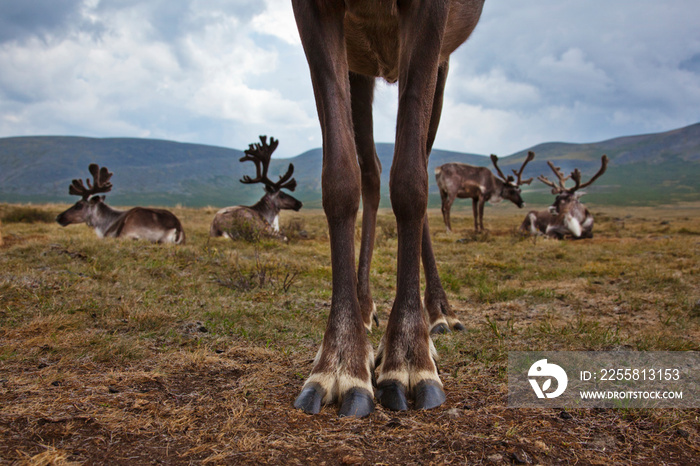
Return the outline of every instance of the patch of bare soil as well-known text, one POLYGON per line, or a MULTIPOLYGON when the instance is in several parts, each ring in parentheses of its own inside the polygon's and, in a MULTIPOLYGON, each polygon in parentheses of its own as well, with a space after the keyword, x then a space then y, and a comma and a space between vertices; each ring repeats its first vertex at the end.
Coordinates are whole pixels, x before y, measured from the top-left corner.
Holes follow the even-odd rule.
POLYGON ((123 368, 92 364, 64 365, 58 360, 31 366, 19 364, 3 365, 0 371, 0 402, 5 408, 0 416, 0 463, 57 464, 72 462, 91 464, 228 464, 474 464, 697 464, 700 457, 698 410, 621 411, 617 410, 533 410, 506 408, 506 390, 497 369, 482 371, 474 378, 452 378, 450 366, 441 370, 449 400, 442 407, 429 411, 390 412, 380 407, 366 420, 337 418, 336 407, 325 407, 319 415, 309 416, 291 407, 311 362, 297 356, 287 357, 266 349, 242 345, 218 351, 204 350, 196 355, 164 355, 137 366, 123 368))

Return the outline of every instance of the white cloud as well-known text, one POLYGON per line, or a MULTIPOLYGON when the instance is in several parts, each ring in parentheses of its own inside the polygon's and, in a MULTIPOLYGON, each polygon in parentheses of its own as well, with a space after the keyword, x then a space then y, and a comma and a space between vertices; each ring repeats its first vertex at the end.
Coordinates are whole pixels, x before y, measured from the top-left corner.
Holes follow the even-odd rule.
POLYGON ((265 0, 266 7, 265 11, 253 18, 251 22, 251 26, 253 30, 259 33, 274 36, 289 44, 301 46, 301 44, 292 9, 290 0, 265 0))
MULTIPOLYGON (((97 37, 79 31, 49 42, 36 38, 0 45, 0 94, 6 114, 0 122, 0 135, 64 133, 97 136, 177 136, 178 132, 166 126, 175 122, 181 127, 188 126, 179 120, 190 118, 193 126, 206 125, 207 120, 219 122, 210 126, 220 128, 219 140, 209 140, 211 128, 206 130, 206 137, 200 137, 196 128, 189 128, 186 132, 193 142, 221 144, 228 125, 243 128, 279 126, 292 129, 313 127, 316 123, 314 114, 310 114, 292 98, 285 97, 276 88, 258 88, 258 78, 279 73, 278 51, 273 47, 261 47, 253 38, 251 25, 237 17, 204 9, 186 21, 202 25, 167 41, 163 39, 171 34, 152 22, 153 12, 149 4, 133 2, 132 7, 113 8, 108 4, 97 10, 86 6, 83 10, 92 22, 98 22, 104 26, 104 32, 97 37)), ((236 147, 246 147, 244 141, 235 141, 236 147)), ((258 136, 254 129, 245 141, 258 136)))
POLYGON ((586 59, 583 51, 578 48, 569 48, 559 56, 546 55, 540 59, 538 69, 541 74, 542 83, 562 90, 581 95, 589 95, 606 91, 610 89, 612 82, 605 72, 594 63, 586 59))
MULTIPOLYGON (((0 137, 33 134, 70 134, 90 136, 144 136, 242 148, 262 133, 281 138, 280 154, 290 156, 321 145, 320 134, 309 76, 289 0, 42 0, 9 3, 0 5, 0 10, 0 79, 0 137), (23 21, 11 21, 20 12, 23 21)), ((550 140, 586 142, 622 135, 670 129, 700 121, 700 45, 696 22, 700 6, 695 0, 656 1, 538 0, 531 2, 488 2, 473 37, 453 55, 436 148, 505 155, 550 140)), ((375 136, 378 141, 392 141, 395 133, 397 86, 378 84, 375 99, 375 136)))
POLYGON ((462 76, 454 70, 459 68, 452 63, 451 68, 453 76, 448 77, 448 84, 446 88, 446 95, 448 99, 463 102, 469 102, 475 105, 482 105, 494 108, 521 108, 538 104, 541 100, 540 92, 537 87, 529 83, 513 81, 507 76, 502 68, 497 67, 492 69, 487 73, 462 76))

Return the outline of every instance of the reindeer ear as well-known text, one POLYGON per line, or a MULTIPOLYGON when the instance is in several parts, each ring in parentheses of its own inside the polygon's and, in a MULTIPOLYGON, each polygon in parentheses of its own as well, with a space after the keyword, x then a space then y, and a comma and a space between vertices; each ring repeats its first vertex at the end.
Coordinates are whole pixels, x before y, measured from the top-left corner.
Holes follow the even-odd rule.
POLYGON ((578 191, 574 193, 575 199, 578 199, 584 195, 587 194, 585 191, 578 191))

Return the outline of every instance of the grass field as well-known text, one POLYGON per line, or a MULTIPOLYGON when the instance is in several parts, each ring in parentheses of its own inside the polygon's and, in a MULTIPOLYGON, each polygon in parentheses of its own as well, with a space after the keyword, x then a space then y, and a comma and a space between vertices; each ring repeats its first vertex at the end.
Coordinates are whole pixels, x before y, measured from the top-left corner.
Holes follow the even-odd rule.
MULTIPOLYGON (((595 239, 575 242, 523 238, 514 233, 526 213, 511 206, 486 208, 487 235, 473 237, 470 206, 453 212, 453 235, 446 234, 438 211, 429 211, 433 238, 444 286, 466 331, 434 337, 448 402, 432 411, 397 413, 378 407, 367 420, 338 419, 336 406, 325 407, 317 417, 291 409, 323 335, 330 304, 330 257, 325 219, 321 211, 303 211, 282 217, 290 243, 263 242, 255 244, 208 238, 209 224, 216 209, 173 209, 186 227, 186 246, 153 245, 136 241, 101 240, 84 224, 62 228, 50 220, 66 206, 0 206, 3 244, 0 248, 0 464, 180 464, 199 463, 378 464, 509 463, 556 464, 697 464, 700 453, 700 409, 613 410, 507 409, 507 352, 515 350, 700 350, 700 203, 664 208, 591 208, 596 216, 595 239)), ((396 228, 390 211, 380 212, 372 282, 381 325, 369 335, 376 349, 394 297, 396 228)))

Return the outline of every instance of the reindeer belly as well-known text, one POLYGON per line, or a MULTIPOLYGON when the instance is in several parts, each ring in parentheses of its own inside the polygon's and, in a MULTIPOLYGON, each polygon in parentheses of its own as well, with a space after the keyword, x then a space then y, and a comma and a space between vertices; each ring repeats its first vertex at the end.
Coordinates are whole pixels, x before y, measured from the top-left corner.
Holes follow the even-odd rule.
MULTIPOLYGON (((350 0, 345 3, 348 8, 344 22, 348 64, 351 71, 370 76, 381 77, 391 83, 397 82, 399 75, 400 35, 397 4, 395 0, 350 0)), ((483 5, 483 0, 459 1, 452 0, 450 4, 440 55, 439 62, 445 62, 453 51, 467 39, 477 24, 483 5)))
POLYGON ((474 199, 483 196, 483 188, 477 183, 471 180, 467 180, 462 183, 458 192, 457 193, 457 198, 470 198, 474 199))
POLYGON ((157 230, 137 227, 124 231, 121 237, 125 238, 134 239, 145 240, 156 243, 174 242, 172 238, 174 238, 176 234, 175 229, 169 230, 157 230))
POLYGON ((364 75, 381 77, 392 83, 398 81, 398 65, 399 47, 398 18, 389 8, 375 8, 368 11, 358 8, 345 15, 345 29, 348 65, 351 70, 364 75))
POLYGON ((122 221, 117 223, 113 229, 119 237, 134 239, 141 239, 156 243, 174 243, 178 242, 180 229, 179 222, 170 212, 159 209, 149 209, 137 207, 125 213, 122 221))

